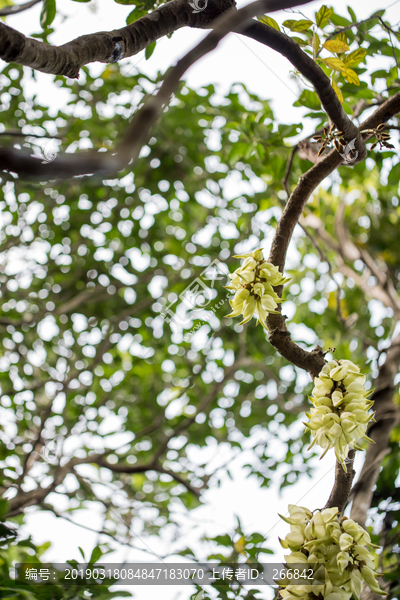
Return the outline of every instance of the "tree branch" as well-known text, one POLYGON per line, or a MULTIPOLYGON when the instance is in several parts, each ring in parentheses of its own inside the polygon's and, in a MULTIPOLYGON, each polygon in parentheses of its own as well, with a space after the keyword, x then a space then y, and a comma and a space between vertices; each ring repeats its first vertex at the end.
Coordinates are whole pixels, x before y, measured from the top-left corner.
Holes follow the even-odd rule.
MULTIPOLYGON (((295 227, 298 223, 308 199, 320 183, 342 163, 342 158, 336 150, 332 150, 323 160, 312 167, 308 172, 301 176, 288 201, 278 224, 268 260, 275 265, 283 272, 288 248, 295 227)), ((301 348, 291 340, 290 335, 286 327, 284 316, 280 315, 270 314, 267 319, 270 342, 282 356, 297 366, 309 372, 313 379, 318 375, 324 365, 323 350, 318 346, 310 352, 301 348)), ((388 120, 400 111, 400 91, 387 100, 359 127, 360 131, 364 129, 373 129, 379 124, 388 120)), ((278 287, 277 293, 282 294, 282 288, 278 287)), ((368 135, 364 134, 366 140, 368 135)))
MULTIPOLYGON (((57 159, 49 163, 42 164, 41 160, 15 149, 0 149, 0 168, 26 176, 35 177, 45 180, 50 178, 65 178, 89 173, 109 175, 126 167, 132 161, 136 160, 154 122, 177 88, 184 73, 198 60, 216 48, 220 41, 231 31, 240 31, 251 18, 265 12, 272 12, 285 8, 309 3, 310 0, 259 0, 237 11, 234 9, 222 15, 213 23, 214 29, 198 44, 181 59, 166 77, 157 94, 151 97, 144 107, 137 112, 123 140, 118 144, 113 153, 104 153, 92 152, 59 155, 57 159)), ((142 19, 152 18, 155 23, 162 19, 157 11, 165 10, 176 2, 180 6, 183 2, 186 12, 188 7, 186 0, 173 0, 142 19)), ((4 60, 19 62, 10 53, 8 46, 3 42, 7 35, 0 39, 0 57, 4 57, 1 52, 6 52, 8 57, 4 60)), ((84 40, 89 36, 84 36, 82 44, 90 59, 86 62, 92 62, 94 54, 84 40)), ((109 63, 111 46, 102 57, 109 63)), ((106 36, 103 43, 107 46, 108 34, 100 34, 106 36)), ((18 41, 24 46, 24 36, 17 34, 23 37, 18 41)), ((5 26, 0 23, 0 34, 5 26)), ((194 24, 190 26, 198 26, 196 19, 194 24)), ((58 61, 54 55, 54 64, 58 61)), ((104 62, 97 56, 96 60, 104 62)), ((54 51, 54 47, 46 46, 54 51)), ((40 57, 36 60, 41 64, 40 57)))
POLYGON ((289 36, 269 26, 257 21, 253 22, 240 32, 241 33, 271 48, 286 57, 297 70, 311 82, 321 102, 323 108, 330 120, 338 130, 343 132, 343 136, 347 141, 356 140, 355 147, 358 152, 357 159, 352 163, 361 162, 366 158, 367 151, 363 137, 359 130, 349 118, 344 111, 336 93, 331 84, 329 78, 312 58, 302 50, 298 44, 289 36))
POLYGON ((136 54, 158 39, 184 26, 207 28, 212 20, 235 4, 234 0, 222 0, 214 1, 207 6, 205 10, 195 14, 187 0, 172 0, 126 27, 108 32, 102 32, 81 36, 61 46, 53 46, 26 36, 4 24, 0 22, 0 58, 7 62, 12 62, 30 67, 43 72, 66 76, 70 78, 78 78, 80 67, 93 62, 113 63, 136 54))
POLYGON ((142 473, 149 471, 156 471, 156 472, 170 475, 175 480, 186 487, 186 489, 198 497, 200 497, 201 490, 192 486, 189 481, 173 471, 165 468, 158 463, 150 463, 146 465, 131 465, 118 463, 114 464, 107 462, 103 457, 99 457, 91 462, 93 462, 114 472, 127 474, 142 473))
POLYGON ((15 5, 4 8, 0 10, 0 17, 8 16, 11 15, 26 11, 27 10, 32 7, 41 2, 43 1, 41 0, 32 0, 30 1, 20 5, 15 5))
POLYGON ((346 507, 352 484, 355 475, 355 471, 353 468, 353 463, 355 455, 355 450, 350 450, 346 463, 347 463, 347 474, 343 469, 342 465, 338 462, 336 462, 335 471, 335 479, 333 487, 328 500, 324 508, 330 508, 337 507, 341 514, 346 507))

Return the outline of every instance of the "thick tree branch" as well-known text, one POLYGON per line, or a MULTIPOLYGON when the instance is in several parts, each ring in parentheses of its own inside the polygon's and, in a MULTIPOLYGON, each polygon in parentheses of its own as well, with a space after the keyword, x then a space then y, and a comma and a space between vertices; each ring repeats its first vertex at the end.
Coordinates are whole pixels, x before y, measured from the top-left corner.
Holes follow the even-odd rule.
POLYGON ((355 475, 355 471, 353 468, 353 463, 355 455, 355 451, 351 449, 348 455, 346 469, 347 467, 347 472, 344 471, 342 465, 338 462, 336 462, 335 471, 335 479, 333 487, 328 500, 324 508, 330 508, 337 507, 341 514, 346 507, 352 484, 355 475))
MULTIPOLYGON (((342 163, 342 158, 336 150, 332 150, 323 160, 315 165, 305 174, 299 180, 288 201, 278 224, 268 260, 283 271, 288 248, 295 227, 298 223, 306 204, 312 193, 322 181, 342 163)), ((286 327, 284 316, 272 314, 268 316, 267 322, 269 329, 269 341, 281 355, 297 366, 309 372, 312 378, 317 376, 324 364, 323 351, 318 345, 313 351, 309 352, 301 348, 291 340, 290 335, 286 327)), ((358 129, 362 130, 375 128, 379 124, 388 120, 400 111, 400 92, 398 92, 379 107, 358 129)), ((277 288, 278 293, 282 292, 282 288, 277 288)))
POLYGON ((336 126, 338 130, 343 132, 343 136, 347 141, 356 140, 355 149, 359 152, 354 164, 365 159, 367 152, 364 140, 359 130, 349 118, 344 111, 336 93, 333 88, 328 77, 311 57, 303 51, 299 45, 290 37, 283 33, 258 21, 253 21, 250 25, 243 29, 241 33, 271 48, 286 57, 299 72, 313 84, 315 90, 328 117, 336 126))
POLYGON ((53 46, 26 36, 0 22, 0 58, 7 62, 12 62, 30 67, 36 70, 57 75, 62 75, 72 78, 78 78, 80 67, 93 62, 111 63, 135 55, 156 40, 184 26, 207 28, 211 22, 220 14, 235 5, 234 0, 220 0, 211 2, 204 11, 195 14, 187 0, 172 0, 127 26, 110 32, 100 32, 79 37, 61 46, 53 46))
MULTIPOLYGON (((259 0, 237 11, 232 10, 222 15, 213 22, 214 28, 206 37, 182 58, 170 71, 157 94, 151 97, 144 107, 138 111, 132 122, 124 139, 117 146, 114 153, 101 153, 93 152, 59 155, 57 159, 47 164, 42 164, 41 160, 14 149, 0 149, 0 169, 17 173, 21 175, 40 178, 44 180, 51 178, 65 178, 89 173, 98 174, 110 174, 123 169, 132 161, 137 159, 141 148, 148 136, 151 127, 177 88, 181 78, 188 69, 198 60, 216 48, 220 41, 231 31, 237 31, 246 26, 247 21, 264 12, 271 12, 298 5, 307 4, 310 0, 259 0)), ((4 42, 0 38, 0 58, 4 42)), ((172 1, 161 8, 170 6, 175 0, 172 1)), ((176 0, 177 4, 187 0, 176 0)))
MULTIPOLYGON (((333 150, 320 162, 316 164, 304 175, 300 179, 289 199, 277 227, 270 252, 269 261, 283 270, 290 241, 295 227, 299 221, 307 201, 311 194, 322 181, 341 164, 342 160, 338 152, 333 150)), ((318 346, 309 352, 301 348, 291 340, 290 335, 286 327, 284 316, 272 314, 268 316, 267 323, 270 330, 269 340, 281 355, 297 366, 309 372, 313 379, 318 375, 324 364, 324 357, 322 349, 318 346)), ((351 466, 346 474, 341 465, 337 463, 335 473, 335 482, 326 507, 338 507, 342 512, 347 503, 355 473, 351 466)), ((359 129, 373 129, 379 124, 386 121, 400 111, 400 93, 396 93, 383 104, 361 125, 359 129)), ((391 428, 393 427, 393 412, 388 409, 387 396, 383 395, 383 399, 378 404, 384 408, 377 408, 377 420, 380 419, 378 431, 380 450, 385 442, 387 446, 391 428), (381 411, 389 410, 391 419, 381 419, 381 411)), ((363 514, 369 507, 372 496, 372 492, 363 488, 364 497, 359 497, 357 505, 361 503, 360 514, 355 515, 355 521, 363 523, 363 514)), ((383 390, 390 386, 390 400, 392 409, 393 385, 393 376, 387 385, 381 384, 383 390)), ((369 471, 369 481, 375 472, 378 477, 379 467, 369 471)), ((394 360, 389 362, 397 373, 398 363, 393 367, 394 360)), ((397 351, 400 359, 400 348, 396 346, 397 351)), ((354 457, 350 451, 349 462, 354 457)), ((282 288, 278 288, 278 293, 282 294, 282 288)), ((370 446, 368 452, 373 453, 370 446)))

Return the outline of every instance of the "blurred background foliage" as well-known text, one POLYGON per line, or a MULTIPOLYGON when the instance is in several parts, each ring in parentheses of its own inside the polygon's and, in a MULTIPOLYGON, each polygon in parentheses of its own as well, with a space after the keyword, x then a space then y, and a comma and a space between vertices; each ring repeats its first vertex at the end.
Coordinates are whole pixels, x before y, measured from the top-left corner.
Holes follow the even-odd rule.
MULTIPOLYGON (((84 176, 63 182, 28 182, 3 173, 1 185, 0 282, 1 490, 8 502, 2 508, 4 542, 0 557, 4 590, 21 585, 8 579, 12 561, 40 560, 41 549, 13 534, 23 522, 24 507, 33 505, 70 519, 78 509, 101 503, 104 518, 103 533, 119 541, 130 541, 132 524, 140 535, 156 534, 176 522, 176 509, 188 511, 200 505, 202 489, 216 486, 242 451, 252 449, 252 460, 245 469, 265 487, 273 480, 283 487, 311 475, 309 441, 301 423, 311 385, 309 377, 279 356, 268 342, 266 332, 253 321, 243 327, 223 316, 229 312, 225 274, 239 266, 233 255, 269 244, 289 190, 312 164, 293 149, 300 139, 326 123, 318 98, 299 81, 299 123, 277 123, 268 101, 257 97, 237 83, 222 100, 213 84, 195 91, 183 84, 155 127, 137 165, 109 181, 84 176), (200 280, 207 286, 194 307, 181 300, 189 285, 200 280)), ((398 152, 374 150, 362 164, 341 167, 313 194, 291 244, 286 270, 292 279, 284 291, 283 309, 293 338, 305 349, 317 344, 359 364, 372 384, 395 326, 392 308, 376 297, 377 281, 361 258, 350 261, 340 255, 339 227, 354 246, 370 255, 396 291, 400 290, 398 152)), ((36 75, 10 64, 1 70, 1 139, 32 151, 46 161, 57 160, 57 151, 109 150, 136 108, 155 90, 160 80, 111 64, 95 79, 85 67, 78 83, 55 77, 55 84, 69 91, 69 104, 56 114, 26 95, 27 81, 36 75)), ((357 86, 324 65, 339 89, 345 110, 359 121, 399 87, 397 35, 388 36, 377 18, 346 32, 346 44, 365 48, 369 67, 351 66, 362 81, 357 86), (371 59, 378 56, 396 58, 396 65, 384 70, 371 59)), ((400 429, 393 430, 391 453, 385 459, 374 497, 374 533, 385 548, 379 559, 384 568, 399 564, 399 514, 400 429)), ((269 551, 261 534, 243 532, 239 523, 236 531, 213 539, 216 559, 256 558, 269 551), (244 540, 241 552, 234 548, 238 540, 244 540)), ((62 598, 64 589, 27 586, 19 593, 28 598, 62 598)), ((355 21, 350 10, 351 20, 331 12, 326 35, 355 21)), ((312 25, 296 34, 310 53, 315 52, 312 25)), ((397 144, 398 120, 392 119, 392 141, 397 144)), ((238 590, 239 597, 259 597, 252 591, 238 590)), ((393 594, 400 593, 392 570, 393 594)), ((113 597, 106 587, 98 598, 113 597)), ((99 550, 105 554, 112 548, 105 542, 99 550)), ((181 554, 194 557, 189 547, 181 554)), ((220 598, 230 597, 219 588, 220 598)))

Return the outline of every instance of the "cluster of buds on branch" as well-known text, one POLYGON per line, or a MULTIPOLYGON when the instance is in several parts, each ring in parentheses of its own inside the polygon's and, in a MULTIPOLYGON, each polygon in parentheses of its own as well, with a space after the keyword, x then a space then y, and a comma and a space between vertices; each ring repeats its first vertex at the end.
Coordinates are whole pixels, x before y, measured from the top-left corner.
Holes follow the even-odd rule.
POLYGON ((385 123, 381 123, 377 128, 364 130, 360 133, 366 133, 376 135, 377 141, 373 143, 370 149, 373 150, 379 143, 379 147, 381 151, 385 147, 390 149, 394 149, 394 145, 388 142, 391 137, 389 133, 382 131, 386 127, 385 123))
POLYGON ((283 276, 279 271, 278 267, 264 260, 262 249, 258 249, 253 252, 241 255, 236 255, 235 258, 241 258, 245 259, 242 264, 233 274, 229 274, 232 283, 226 289, 235 291, 234 297, 229 301, 233 311, 226 317, 233 317, 243 314, 243 319, 240 324, 241 325, 249 321, 255 315, 258 319, 257 324, 261 323, 267 330, 266 319, 268 313, 277 313, 278 304, 283 301, 274 290, 273 286, 279 286, 287 283, 290 279, 283 276))
POLYGON ((327 146, 328 146, 333 142, 335 147, 338 152, 343 152, 346 143, 343 137, 343 131, 335 131, 335 125, 332 125, 329 129, 326 127, 323 128, 324 135, 317 134, 312 137, 318 143, 322 144, 318 152, 318 156, 321 156, 324 152, 327 146))
MULTIPOLYGON (((313 138, 317 143, 322 144, 318 152, 318 156, 321 156, 324 152, 327 146, 331 146, 332 142, 337 151, 342 154, 345 150, 346 142, 343 136, 343 132, 335 130, 335 125, 333 125, 329 128, 324 126, 323 135, 319 134, 314 135, 313 138)), ((371 151, 379 144, 380 151, 384 148, 393 149, 394 147, 388 140, 392 139, 389 133, 383 131, 386 126, 386 123, 382 123, 374 129, 367 129, 360 132, 362 134, 367 134, 376 136, 377 140, 371 147, 371 151)), ((355 152, 354 148, 350 148, 348 153, 346 155, 349 161, 351 160, 355 152)))
POLYGON ((310 448, 316 443, 324 450, 321 459, 330 448, 334 448, 337 460, 342 464, 343 469, 347 471, 345 463, 349 448, 363 450, 356 444, 360 438, 373 442, 366 434, 369 421, 373 420, 374 413, 368 412, 374 402, 366 399, 374 390, 367 391, 364 386, 366 376, 361 374, 358 366, 348 360, 333 360, 326 364, 319 375, 314 381, 314 388, 310 400, 314 406, 310 413, 306 413, 310 420, 306 424, 306 431, 310 429, 313 439, 310 448))
POLYGON ((291 554, 284 557, 289 568, 292 563, 314 568, 313 585, 298 584, 285 579, 278 582, 281 587, 280 595, 283 600, 313 600, 321 596, 326 600, 350 600, 352 595, 359 600, 364 581, 373 593, 387 595, 378 585, 374 562, 369 547, 380 548, 372 544, 368 532, 355 522, 347 517, 340 518, 338 508, 324 509, 313 513, 306 508, 289 504, 289 518, 278 515, 290 526, 291 532, 280 542, 283 548, 291 550, 291 554))

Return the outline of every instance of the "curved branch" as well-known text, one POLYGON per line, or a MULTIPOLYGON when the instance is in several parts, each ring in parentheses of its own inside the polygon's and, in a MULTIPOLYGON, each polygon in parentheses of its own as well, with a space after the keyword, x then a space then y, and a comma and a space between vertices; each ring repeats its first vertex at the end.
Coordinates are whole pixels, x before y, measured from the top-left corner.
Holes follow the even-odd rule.
POLYGON ((132 465, 116 463, 117 464, 111 464, 101 457, 99 457, 91 461, 114 472, 127 474, 144 473, 148 471, 155 471, 162 474, 168 474, 179 483, 183 485, 189 491, 199 498, 200 496, 201 490, 192 486, 189 481, 173 471, 165 468, 161 465, 153 462, 146 465, 132 465))
MULTIPOLYGON (((41 160, 15 149, 8 150, 0 147, 0 169, 14 172, 26 176, 39 178, 43 181, 50 178, 66 178, 87 173, 109 175, 123 169, 132 161, 136 160, 153 124, 177 88, 181 78, 190 67, 199 59, 216 48, 221 40, 231 31, 237 31, 256 15, 266 12, 272 12, 285 8, 309 3, 311 0, 259 0, 237 11, 232 9, 227 15, 223 14, 215 22, 215 28, 198 44, 183 57, 170 71, 164 80, 157 94, 151 97, 144 107, 138 111, 129 128, 125 137, 112 153, 100 153, 91 151, 86 153, 68 154, 59 155, 56 160, 49 163, 43 164, 41 160)), ((172 0, 167 5, 163 5, 160 10, 174 3, 180 4, 187 0, 172 0)), ((0 58, 3 44, 0 38, 0 58)), ((155 10, 149 17, 156 14, 155 10)), ((0 35, 2 31, 0 23, 0 35)))
POLYGON ((43 72, 66 76, 70 78, 78 78, 80 67, 93 62, 113 63, 136 54, 158 39, 184 26, 207 28, 214 19, 223 12, 235 5, 234 0, 222 0, 214 1, 201 12, 195 14, 187 0, 172 0, 127 26, 110 32, 102 32, 81 36, 61 46, 53 46, 26 36, 0 22, 0 58, 7 62, 12 62, 30 67, 43 72))
POLYGON ((328 500, 324 508, 332 508, 337 507, 341 514, 346 507, 352 484, 355 475, 355 471, 353 468, 353 463, 355 455, 355 450, 350 450, 346 463, 347 463, 347 474, 343 469, 342 465, 338 462, 336 462, 335 471, 335 479, 333 487, 328 500))
POLYGON ((4 8, 0 10, 0 17, 8 16, 19 13, 23 12, 34 6, 39 3, 43 1, 41 0, 32 0, 30 1, 25 3, 21 5, 15 5, 4 8))
POLYGON ((343 137, 348 141, 356 139, 355 147, 358 152, 358 157, 353 163, 360 162, 366 158, 367 151, 363 137, 359 130, 349 118, 344 111, 336 93, 331 84, 329 78, 312 58, 302 50, 298 44, 289 36, 273 28, 255 20, 248 26, 241 33, 271 48, 286 57, 297 70, 311 82, 321 102, 323 108, 329 118, 339 131, 343 131, 343 137))
MULTIPOLYGON (((295 227, 298 223, 306 203, 312 193, 323 179, 342 163, 339 153, 333 150, 320 162, 316 164, 302 177, 289 198, 276 230, 268 260, 283 271, 289 244, 295 227)), ((392 347, 391 357, 380 370, 379 387, 374 396, 376 402, 377 422, 371 433, 377 437, 377 446, 370 446, 367 455, 369 465, 376 457, 376 448, 380 451, 387 447, 393 423, 400 422, 400 410, 395 410, 392 401, 394 389, 393 379, 400 363, 400 345, 392 347), (390 416, 386 416, 388 410, 390 416)), ((282 356, 297 366, 309 372, 312 378, 318 375, 324 364, 324 355, 322 349, 318 346, 309 352, 301 348, 291 340, 283 315, 270 314, 267 320, 270 342, 282 356)), ((326 507, 337 507, 342 512, 346 506, 355 474, 352 466, 345 472, 338 462, 335 471, 335 482, 326 507)), ((376 462, 374 469, 368 469, 368 475, 361 474, 357 500, 354 504, 354 519, 363 525, 372 497, 371 490, 379 473, 380 463, 376 462)), ((373 128, 397 114, 400 110, 400 91, 383 103, 360 127, 360 130, 373 128)), ((350 451, 348 459, 352 462, 354 451, 350 451)), ((282 286, 276 290, 282 294, 282 286)))
MULTIPOLYGON (((295 228, 299 221, 306 203, 319 184, 342 163, 342 158, 336 150, 332 150, 326 157, 315 165, 305 174, 301 176, 288 201, 278 224, 268 260, 275 265, 282 271, 286 260, 287 251, 295 228)), ((297 366, 309 372, 312 378, 316 377, 324 364, 323 352, 318 345, 313 351, 309 352, 301 348, 291 340, 290 336, 285 323, 285 317, 281 315, 269 314, 267 321, 269 331, 269 341, 281 355, 297 366)), ((400 111, 400 91, 386 101, 364 122, 360 125, 359 130, 375 128, 379 124, 388 120, 400 111)), ((277 293, 281 294, 283 288, 277 288, 277 293)), ((368 137, 364 133, 364 140, 368 137)))

